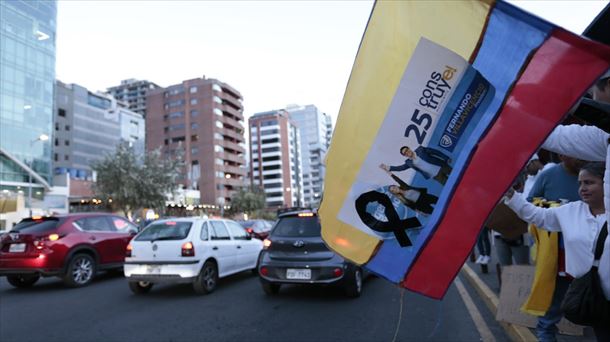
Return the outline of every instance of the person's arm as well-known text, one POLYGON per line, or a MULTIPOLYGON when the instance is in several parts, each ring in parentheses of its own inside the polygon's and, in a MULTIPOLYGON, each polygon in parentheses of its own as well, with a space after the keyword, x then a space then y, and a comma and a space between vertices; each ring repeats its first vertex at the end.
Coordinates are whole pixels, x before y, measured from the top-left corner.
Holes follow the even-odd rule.
POLYGON ((388 170, 388 171, 392 172, 393 171, 401 171, 409 169, 411 166, 410 160, 406 160, 404 164, 396 166, 390 166, 388 170))
POLYGON ((556 127, 541 147, 547 150, 561 154, 584 160, 593 161, 605 161, 608 143, 609 134, 594 126, 583 126, 574 124, 572 125, 561 125, 556 127))
POLYGON ((441 160, 446 163, 448 162, 449 158, 448 156, 441 152, 436 149, 427 147, 426 146, 425 150, 429 155, 433 157, 441 160))
POLYGON ((560 207, 554 208, 544 208, 538 207, 526 201, 522 194, 514 192, 510 200, 506 203, 520 218, 529 223, 532 223, 544 230, 557 232, 561 231, 561 229, 557 215, 557 212, 560 207))
POLYGON ((409 185, 407 184, 401 179, 393 174, 390 173, 390 175, 393 179, 394 181, 398 183, 401 188, 406 190, 409 189, 409 185))

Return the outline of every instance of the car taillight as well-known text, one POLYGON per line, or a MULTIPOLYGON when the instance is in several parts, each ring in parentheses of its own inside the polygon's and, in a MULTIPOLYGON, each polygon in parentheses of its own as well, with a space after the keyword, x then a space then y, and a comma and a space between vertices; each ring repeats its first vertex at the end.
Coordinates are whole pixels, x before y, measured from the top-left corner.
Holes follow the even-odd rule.
POLYGON ((253 229, 251 228, 247 228, 246 231, 248 234, 252 234, 253 233, 253 229))
POLYGON ((269 272, 267 267, 261 267, 260 270, 260 274, 264 276, 266 276, 270 273, 269 272))
POLYGON ((336 268, 333 270, 333 274, 335 277, 339 277, 343 275, 343 269, 340 268, 336 268))
POLYGON ((181 250, 181 255, 184 256, 193 256, 195 255, 195 251, 192 243, 191 242, 187 242, 183 244, 181 250))
POLYGON ((133 248, 131 244, 128 244, 126 247, 126 257, 132 257, 132 252, 133 248))
POLYGON ((267 249, 271 246, 272 242, 271 240, 267 239, 266 238, 263 242, 263 249, 267 249))
POLYGON ((42 250, 45 246, 45 242, 49 241, 51 242, 59 240, 64 235, 60 236, 59 234, 54 233, 47 236, 42 236, 32 242, 37 250, 42 250))

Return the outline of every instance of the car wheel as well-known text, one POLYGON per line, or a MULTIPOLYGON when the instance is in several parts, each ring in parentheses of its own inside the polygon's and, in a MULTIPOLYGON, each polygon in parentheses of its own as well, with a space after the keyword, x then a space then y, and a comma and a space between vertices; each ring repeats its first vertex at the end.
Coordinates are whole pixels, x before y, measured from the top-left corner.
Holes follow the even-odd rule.
POLYGON ((129 287, 131 291, 135 294, 143 294, 147 293, 152 289, 153 285, 153 283, 142 281, 137 281, 135 282, 129 282, 129 287))
POLYGON ((7 276, 7 281, 13 286, 17 288, 26 288, 30 287, 36 283, 40 278, 40 275, 9 275, 11 276, 7 276))
POLYGON ((264 292, 268 295, 274 295, 278 294, 281 286, 281 284, 273 283, 265 280, 261 280, 261 284, 264 292))
POLYGON ((200 273, 193 283, 193 287, 196 293, 201 294, 206 294, 210 293, 214 291, 217 285, 218 281, 218 274, 217 267, 215 263, 211 261, 206 261, 204 264, 200 273))
POLYGON ((354 271, 349 273, 349 277, 346 281, 345 286, 345 293, 348 297, 352 298, 356 298, 360 296, 362 292, 363 276, 362 270, 358 267, 354 267, 354 271))
POLYGON ((80 287, 88 285, 93 279, 96 271, 96 267, 95 260, 90 255, 84 254, 76 254, 70 261, 63 279, 65 284, 70 287, 80 287))

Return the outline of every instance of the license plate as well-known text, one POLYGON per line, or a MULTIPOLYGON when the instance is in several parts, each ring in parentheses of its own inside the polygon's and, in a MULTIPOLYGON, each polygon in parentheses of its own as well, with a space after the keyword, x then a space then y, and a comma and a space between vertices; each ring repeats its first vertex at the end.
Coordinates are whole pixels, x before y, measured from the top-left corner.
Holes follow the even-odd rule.
POLYGON ((292 279, 307 280, 311 279, 311 270, 309 269, 287 269, 286 278, 288 279, 292 279))
POLYGON ((24 252, 26 247, 25 243, 18 243, 16 244, 11 244, 9 247, 9 252, 13 253, 14 252, 24 252))
POLYGON ((160 274, 160 270, 161 270, 160 266, 154 265, 147 265, 146 270, 147 270, 147 274, 156 274, 156 275, 160 274))

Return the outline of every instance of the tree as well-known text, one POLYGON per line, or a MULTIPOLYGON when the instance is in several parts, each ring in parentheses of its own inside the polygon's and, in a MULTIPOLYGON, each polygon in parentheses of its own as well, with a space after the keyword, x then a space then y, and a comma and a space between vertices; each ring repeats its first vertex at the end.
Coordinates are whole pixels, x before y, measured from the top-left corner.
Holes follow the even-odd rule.
POLYGON ((234 214, 239 213, 245 213, 251 217, 256 217, 259 212, 265 207, 266 202, 266 198, 264 192, 258 188, 250 187, 242 187, 235 193, 231 199, 231 207, 230 212, 234 214))
POLYGON ((92 187, 96 197, 112 199, 112 207, 121 210, 128 218, 132 210, 139 208, 159 208, 164 206, 166 194, 171 192, 175 186, 175 182, 180 170, 183 166, 181 155, 174 159, 163 159, 158 149, 147 153, 143 156, 137 156, 132 148, 124 144, 119 144, 113 154, 106 155, 102 160, 94 163, 92 167, 97 173, 97 180, 92 187))

